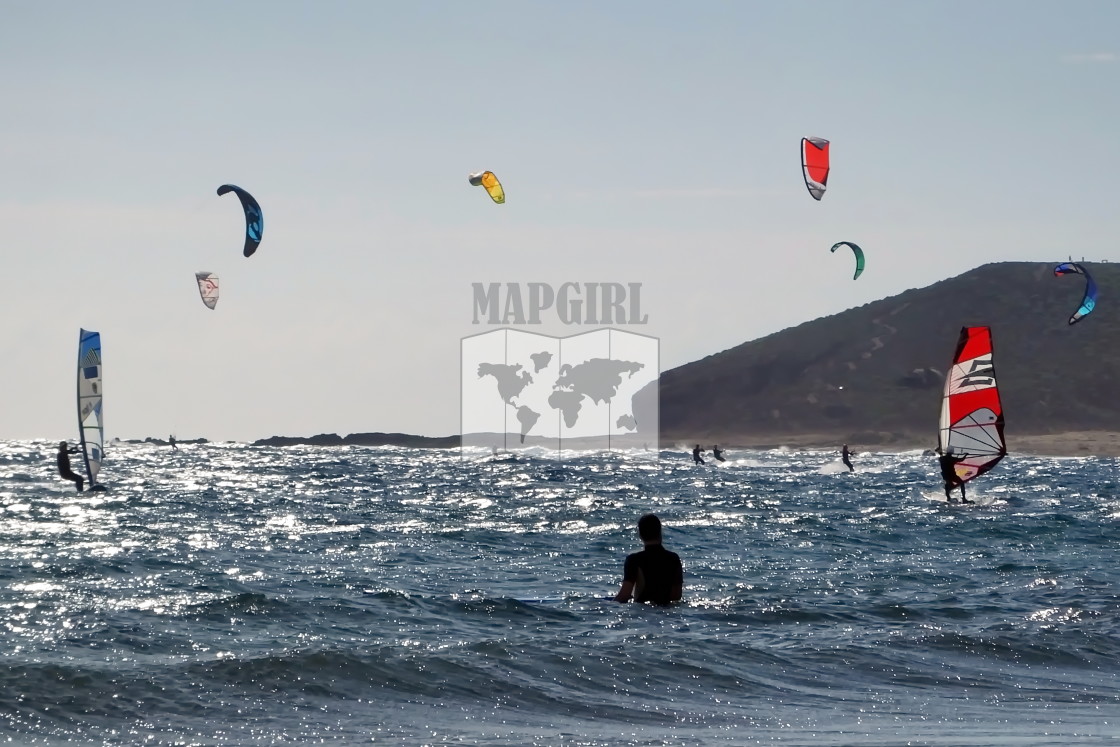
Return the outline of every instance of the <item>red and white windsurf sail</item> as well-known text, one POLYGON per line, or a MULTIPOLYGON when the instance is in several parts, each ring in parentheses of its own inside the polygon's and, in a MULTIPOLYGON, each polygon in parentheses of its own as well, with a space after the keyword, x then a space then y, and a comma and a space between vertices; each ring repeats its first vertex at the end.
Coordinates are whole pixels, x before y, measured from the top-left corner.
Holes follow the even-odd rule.
POLYGON ((829 171, 829 141, 821 138, 809 137, 801 140, 803 173, 806 186, 810 194, 819 202, 826 190, 829 171))
POLYGON ((991 333, 989 327, 963 327, 961 332, 951 368, 946 377, 939 427, 939 446, 942 452, 962 459, 955 465, 956 473, 963 483, 993 468, 1007 453, 1004 432, 1004 418, 994 369, 991 333))

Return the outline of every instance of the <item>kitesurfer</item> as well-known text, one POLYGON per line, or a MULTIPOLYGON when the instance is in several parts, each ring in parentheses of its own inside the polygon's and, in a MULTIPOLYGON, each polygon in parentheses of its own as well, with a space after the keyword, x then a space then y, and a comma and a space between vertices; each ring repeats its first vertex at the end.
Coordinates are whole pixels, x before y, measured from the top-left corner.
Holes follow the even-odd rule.
POLYGON ((722 462, 725 461, 724 457, 722 456, 723 452, 717 444, 712 446, 712 454, 715 459, 722 462))
POLYGON ((843 444, 842 451, 842 461, 848 468, 851 473, 855 471, 850 459, 855 453, 850 451, 847 444, 843 444))
POLYGON ((677 554, 665 549, 662 544, 662 526, 658 517, 652 513, 644 515, 639 519, 637 529, 644 546, 643 551, 627 555, 624 566, 624 578, 615 599, 619 602, 649 602, 659 605, 668 605, 681 599, 683 592, 683 570, 680 558, 677 554))
POLYGON ((696 444, 693 450, 693 455, 694 463, 699 464, 706 464, 702 458, 703 451, 700 444, 696 444))
POLYGON ((177 450, 178 449, 174 435, 170 435, 169 438, 169 444, 172 448, 177 450))
POLYGON ((66 440, 59 443, 59 449, 57 459, 58 470, 61 477, 68 480, 75 481, 77 492, 83 492, 84 481, 82 477, 72 472, 69 457, 69 453, 78 453, 82 450, 78 447, 68 448, 66 440))
POLYGON ((955 487, 959 486, 961 491, 961 503, 972 503, 972 501, 967 500, 965 496, 965 483, 960 478, 955 469, 956 465, 964 460, 964 456, 957 457, 953 455, 951 446, 947 451, 939 456, 939 460, 942 476, 945 482, 945 491, 947 502, 952 502, 951 492, 955 487))

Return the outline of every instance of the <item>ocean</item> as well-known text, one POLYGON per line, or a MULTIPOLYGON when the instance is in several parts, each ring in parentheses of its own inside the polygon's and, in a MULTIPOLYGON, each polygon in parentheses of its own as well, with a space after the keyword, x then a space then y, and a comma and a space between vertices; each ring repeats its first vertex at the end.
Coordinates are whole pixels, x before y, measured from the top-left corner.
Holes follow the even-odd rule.
POLYGON ((366 447, 258 447, 229 443, 193 445, 110 444, 102 475, 107 493, 77 493, 55 474, 53 442, 0 442, 0 737, 14 744, 271 745, 275 744, 488 745, 1084 745, 1120 740, 1120 492, 1116 459, 1011 456, 972 484, 976 506, 944 505, 936 461, 917 452, 857 454, 851 475, 831 452, 729 450, 723 465, 694 466, 687 450, 662 451, 660 461, 614 454, 572 454, 568 459, 366 447), (640 549, 635 520, 649 510, 662 517, 666 546, 681 555, 685 569, 685 601, 672 609, 614 602, 625 555, 640 549))

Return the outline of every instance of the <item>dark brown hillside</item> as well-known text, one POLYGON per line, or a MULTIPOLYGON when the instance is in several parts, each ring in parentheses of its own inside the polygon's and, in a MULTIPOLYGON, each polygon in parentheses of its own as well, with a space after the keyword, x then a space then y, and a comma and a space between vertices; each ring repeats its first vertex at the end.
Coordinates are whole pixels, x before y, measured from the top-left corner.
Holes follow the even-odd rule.
POLYGON ((663 373, 660 380, 660 411, 662 440, 713 441, 744 445, 777 442, 934 443, 943 377, 963 325, 986 325, 992 327, 996 370, 1002 395, 1009 438, 1072 431, 1120 431, 1120 292, 1120 265, 1085 263, 1100 287, 1099 305, 1091 315, 1072 327, 1066 321, 1080 303, 1085 281, 1079 276, 1054 277, 1052 263, 999 263, 981 266, 963 275, 791 328, 663 373))

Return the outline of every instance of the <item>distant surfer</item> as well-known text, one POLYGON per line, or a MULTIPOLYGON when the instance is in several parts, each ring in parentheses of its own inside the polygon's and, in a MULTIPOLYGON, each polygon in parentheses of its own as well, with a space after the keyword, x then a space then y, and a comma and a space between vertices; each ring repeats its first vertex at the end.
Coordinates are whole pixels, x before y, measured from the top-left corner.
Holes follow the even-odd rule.
POLYGON ((848 468, 850 472, 854 472, 854 468, 851 462, 851 457, 855 453, 850 451, 847 444, 843 444, 842 451, 842 461, 848 468))
POLYGON ((947 502, 952 502, 951 492, 955 487, 959 486, 961 491, 961 503, 972 503, 972 501, 967 500, 965 496, 965 484, 956 471, 956 465, 964 460, 963 456, 959 457, 953 456, 952 447, 949 447, 945 452, 939 456, 939 460, 942 476, 945 482, 945 493, 947 502))
POLYGON ((174 436, 175 435, 170 435, 169 438, 169 444, 172 448, 177 450, 176 440, 174 436))
POLYGON ((640 552, 627 555, 624 566, 624 577, 615 601, 626 603, 632 599, 636 602, 649 602, 659 605, 668 605, 681 599, 683 594, 683 570, 680 558, 677 554, 665 549, 662 544, 662 524, 655 514, 645 514, 638 520, 638 532, 645 548, 640 552))
POLYGON ((694 463, 699 464, 705 464, 705 462, 702 458, 703 451, 700 444, 696 444, 693 450, 693 455, 694 463))
POLYGON ((59 447, 57 462, 59 473, 62 478, 75 482, 76 486, 77 492, 83 492, 84 478, 72 472, 69 457, 69 453, 78 453, 82 450, 78 447, 69 449, 66 441, 61 441, 59 447))
POLYGON ((722 462, 726 461, 722 455, 724 451, 719 448, 718 444, 712 446, 712 454, 715 459, 722 462))

